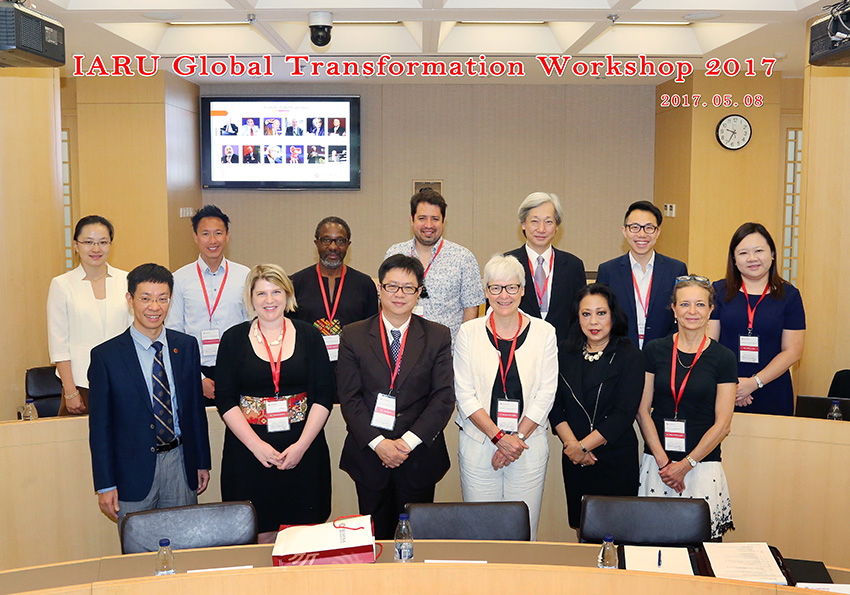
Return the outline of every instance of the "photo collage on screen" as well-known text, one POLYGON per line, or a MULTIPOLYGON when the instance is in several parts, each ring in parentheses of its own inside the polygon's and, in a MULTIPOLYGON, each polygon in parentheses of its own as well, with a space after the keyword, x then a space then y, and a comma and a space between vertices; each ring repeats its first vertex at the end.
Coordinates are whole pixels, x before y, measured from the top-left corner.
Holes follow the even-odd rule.
POLYGON ((211 111, 213 169, 219 171, 225 178, 242 177, 237 170, 248 176, 247 168, 255 164, 260 166, 277 164, 283 167, 306 165, 323 165, 330 168, 338 167, 331 164, 347 163, 349 155, 349 142, 347 130, 348 117, 336 114, 339 109, 321 104, 299 103, 294 99, 292 102, 264 103, 230 102, 211 111))

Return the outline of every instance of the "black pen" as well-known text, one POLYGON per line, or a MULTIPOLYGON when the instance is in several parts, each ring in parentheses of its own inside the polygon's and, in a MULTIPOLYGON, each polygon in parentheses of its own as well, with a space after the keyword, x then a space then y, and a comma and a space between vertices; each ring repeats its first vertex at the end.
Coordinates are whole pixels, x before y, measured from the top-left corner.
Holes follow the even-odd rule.
POLYGON ((658 555, 658 567, 660 568, 662 564, 662 556, 661 551, 659 548, 658 555))

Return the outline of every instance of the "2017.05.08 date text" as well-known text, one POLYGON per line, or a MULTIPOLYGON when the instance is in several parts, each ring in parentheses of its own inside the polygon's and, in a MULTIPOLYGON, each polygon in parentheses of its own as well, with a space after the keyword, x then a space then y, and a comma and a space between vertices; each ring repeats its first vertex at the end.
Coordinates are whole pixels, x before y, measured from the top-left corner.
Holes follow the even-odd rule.
POLYGON ((746 94, 739 100, 735 100, 731 94, 715 94, 710 97, 704 97, 699 94, 665 94, 660 94, 660 107, 737 107, 741 106, 746 107, 762 107, 764 104, 764 97, 760 94, 746 94))

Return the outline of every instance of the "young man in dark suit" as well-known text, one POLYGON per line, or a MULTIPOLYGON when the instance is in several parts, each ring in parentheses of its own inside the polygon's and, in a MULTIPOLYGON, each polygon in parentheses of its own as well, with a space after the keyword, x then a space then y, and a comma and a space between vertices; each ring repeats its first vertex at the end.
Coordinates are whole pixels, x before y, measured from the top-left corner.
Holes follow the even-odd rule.
POLYGON ((670 300, 676 277, 687 275, 687 267, 683 262, 657 253, 653 248, 659 237, 663 217, 659 208, 649 201, 636 201, 629 206, 624 219, 623 234, 629 245, 628 253, 599 265, 597 281, 608 285, 614 290, 622 309, 626 312, 629 323, 628 337, 640 349, 650 340, 667 336, 676 330, 670 300))
POLYGON ((565 339, 570 323, 572 303, 577 291, 586 285, 585 269, 582 261, 572 254, 553 248, 552 242, 564 215, 559 198, 554 194, 535 192, 525 198, 518 209, 518 217, 527 241, 525 245, 505 254, 516 257, 525 270, 526 289, 519 308, 528 315, 544 319, 555 327, 559 342, 565 339))
POLYGON ((114 521, 130 512, 193 504, 208 485, 211 463, 207 423, 201 384, 199 350, 194 337, 163 328, 173 288, 173 275, 164 267, 151 263, 138 266, 128 274, 127 301, 134 315, 134 322, 124 333, 94 348, 88 374, 90 385, 90 440, 94 483, 101 511, 114 521))
POLYGON ((372 515, 377 539, 391 539, 398 519, 406 503, 433 502, 436 484, 449 469, 450 463, 443 432, 452 415, 455 399, 451 350, 451 335, 448 327, 411 315, 423 285, 424 269, 419 259, 400 254, 388 257, 379 268, 381 313, 343 328, 337 367, 338 396, 348 432, 341 455, 340 466, 356 483, 360 513, 372 515))

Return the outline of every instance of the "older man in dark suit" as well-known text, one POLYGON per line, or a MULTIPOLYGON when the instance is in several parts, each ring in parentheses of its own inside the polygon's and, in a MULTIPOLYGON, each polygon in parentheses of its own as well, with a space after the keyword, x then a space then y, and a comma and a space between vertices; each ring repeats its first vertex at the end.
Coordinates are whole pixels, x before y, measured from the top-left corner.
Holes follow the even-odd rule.
POLYGON ((130 512, 193 504, 208 485, 211 463, 207 423, 202 394, 199 353, 196 340, 191 336, 163 328, 173 288, 173 277, 166 268, 152 263, 139 266, 128 274, 127 300, 135 320, 126 332, 92 349, 88 376, 90 384, 90 440, 94 483, 101 511, 114 521, 130 512))
POLYGON ((525 198, 518 209, 518 217, 527 241, 525 245, 505 254, 515 257, 525 268, 526 290, 520 304, 521 310, 529 315, 544 319, 555 327, 559 342, 565 339, 570 324, 572 302, 578 290, 586 285, 585 267, 582 261, 572 254, 553 248, 552 242, 564 215, 559 198, 554 193, 534 192, 525 198))
POLYGON ((629 206, 624 219, 623 234, 629 245, 628 253, 599 265, 597 281, 609 285, 614 291, 621 307, 627 314, 629 325, 628 336, 632 343, 640 348, 653 339, 667 336, 676 331, 673 313, 670 307, 670 301, 676 278, 687 274, 687 268, 684 262, 657 253, 653 248, 660 235, 662 213, 658 207, 647 201, 636 201, 629 206))
POLYGON ((379 268, 380 294, 382 313, 347 326, 342 330, 337 371, 338 395, 348 431, 339 466, 355 480, 361 514, 372 514, 377 539, 391 539, 399 515, 406 503, 433 502, 436 484, 449 469, 450 463, 443 432, 452 414, 455 400, 451 351, 451 335, 448 328, 412 315, 423 284, 424 270, 420 260, 404 255, 395 255, 386 259, 379 268))

